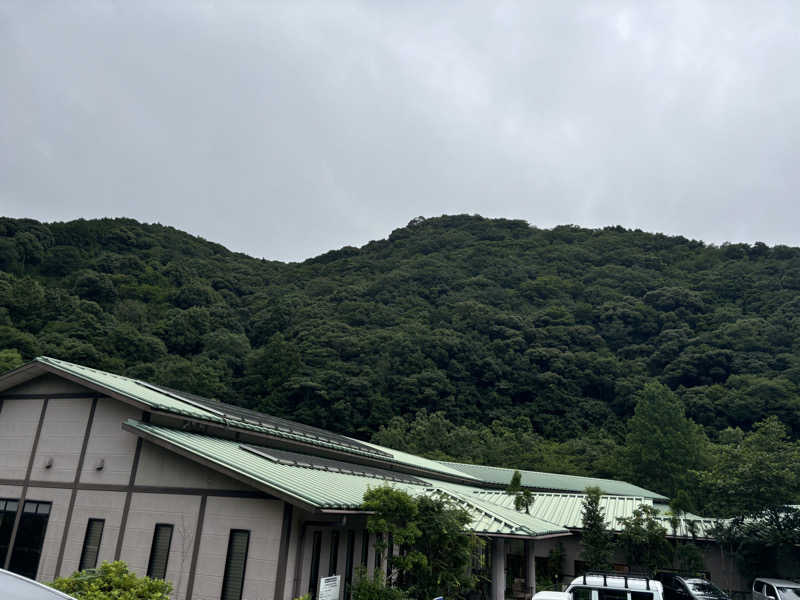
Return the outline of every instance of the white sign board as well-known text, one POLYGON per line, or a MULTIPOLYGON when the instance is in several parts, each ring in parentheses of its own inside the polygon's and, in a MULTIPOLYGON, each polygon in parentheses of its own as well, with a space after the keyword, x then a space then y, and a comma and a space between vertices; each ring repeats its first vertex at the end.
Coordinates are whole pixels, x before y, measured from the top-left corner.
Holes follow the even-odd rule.
POLYGON ((318 600, 339 600, 340 596, 340 586, 341 576, 336 575, 334 576, 326 577, 320 579, 319 587, 318 600))

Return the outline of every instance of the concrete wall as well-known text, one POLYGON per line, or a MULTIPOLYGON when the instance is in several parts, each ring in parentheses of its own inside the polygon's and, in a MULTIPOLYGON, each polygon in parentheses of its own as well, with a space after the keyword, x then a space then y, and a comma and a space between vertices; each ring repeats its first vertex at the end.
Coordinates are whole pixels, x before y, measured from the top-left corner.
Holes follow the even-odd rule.
POLYGON ((27 466, 42 408, 43 400, 4 400, 0 414, 0 477, 10 479, 24 479, 26 472, 27 466))
POLYGON ((213 497, 208 497, 195 579, 193 600, 218 600, 221 590, 229 538, 231 528, 250 530, 250 537, 243 595, 248 600, 268 600, 274 597, 283 513, 283 502, 277 500, 213 497))
POLYGON ((132 498, 121 558, 126 561, 131 569, 140 575, 146 575, 156 523, 172 524, 173 528, 166 578, 174 587, 173 598, 181 598, 185 596, 200 505, 200 497, 194 496, 163 494, 147 494, 135 493, 132 498))
POLYGON ((49 399, 48 404, 31 475, 31 480, 44 481, 55 481, 68 483, 74 480, 83 443, 92 400, 86 399, 49 399), (52 461, 52 466, 48 468, 47 463, 52 461))
POLYGON ((149 443, 145 442, 142 447, 135 483, 137 485, 192 488, 252 491, 252 489, 234 480, 191 461, 181 456, 149 443))
POLYGON ((98 557, 98 566, 104 561, 113 561, 126 494, 123 492, 79 490, 77 494, 62 566, 60 575, 67 576, 78 569, 84 540, 89 519, 96 518, 105 520, 98 557))
POLYGON ((92 429, 81 475, 81 483, 128 485, 137 441, 137 437, 121 430, 121 423, 130 418, 141 419, 141 411, 131 406, 110 398, 99 398, 94 416, 92 429), (95 469, 102 458, 105 467, 101 470, 95 469))

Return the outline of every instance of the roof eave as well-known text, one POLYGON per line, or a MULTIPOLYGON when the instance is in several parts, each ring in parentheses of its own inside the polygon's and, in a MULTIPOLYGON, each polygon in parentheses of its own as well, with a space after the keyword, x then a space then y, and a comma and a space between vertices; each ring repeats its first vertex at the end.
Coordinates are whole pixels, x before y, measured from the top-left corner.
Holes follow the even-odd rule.
POLYGON ((181 456, 233 479, 310 512, 322 512, 323 508, 305 499, 291 493, 283 489, 272 486, 248 476, 234 469, 230 469, 214 461, 161 438, 127 423, 123 421, 122 429, 160 447, 164 448, 181 456))

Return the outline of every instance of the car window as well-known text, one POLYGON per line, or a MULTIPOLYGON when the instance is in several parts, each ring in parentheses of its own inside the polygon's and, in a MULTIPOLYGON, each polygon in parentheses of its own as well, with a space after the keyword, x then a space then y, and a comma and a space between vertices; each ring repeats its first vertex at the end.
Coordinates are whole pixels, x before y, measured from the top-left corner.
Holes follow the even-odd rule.
POLYGON ((753 588, 755 592, 763 594, 764 592, 764 583, 760 581, 756 581, 754 584, 753 588))
POLYGON ((651 592, 635 591, 631 591, 631 600, 653 600, 653 593, 651 592))
POLYGON ((779 587, 780 597, 781 600, 800 600, 800 588, 790 587, 779 587))
POLYGON ((627 600, 627 591, 625 590, 611 589, 603 588, 598 590, 598 600, 627 600))
POLYGON ((686 584, 693 596, 705 600, 727 600, 727 595, 720 589, 710 582, 701 580, 688 580, 686 584))
POLYGON ((765 588, 764 593, 769 597, 778 598, 777 593, 775 589, 771 584, 766 584, 765 582, 765 588))
POLYGON ((592 589, 585 587, 576 587, 571 590, 573 600, 592 600, 592 589))

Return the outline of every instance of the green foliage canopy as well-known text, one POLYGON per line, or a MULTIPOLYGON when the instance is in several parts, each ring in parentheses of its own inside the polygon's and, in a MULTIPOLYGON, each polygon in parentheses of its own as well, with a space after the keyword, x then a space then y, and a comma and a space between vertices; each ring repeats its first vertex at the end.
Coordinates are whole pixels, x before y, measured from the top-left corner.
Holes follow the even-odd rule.
POLYGON ((168 600, 173 586, 163 580, 140 577, 130 571, 125 563, 121 561, 114 562, 104 562, 98 569, 77 572, 68 577, 55 579, 49 586, 73 596, 79 600, 168 600))

